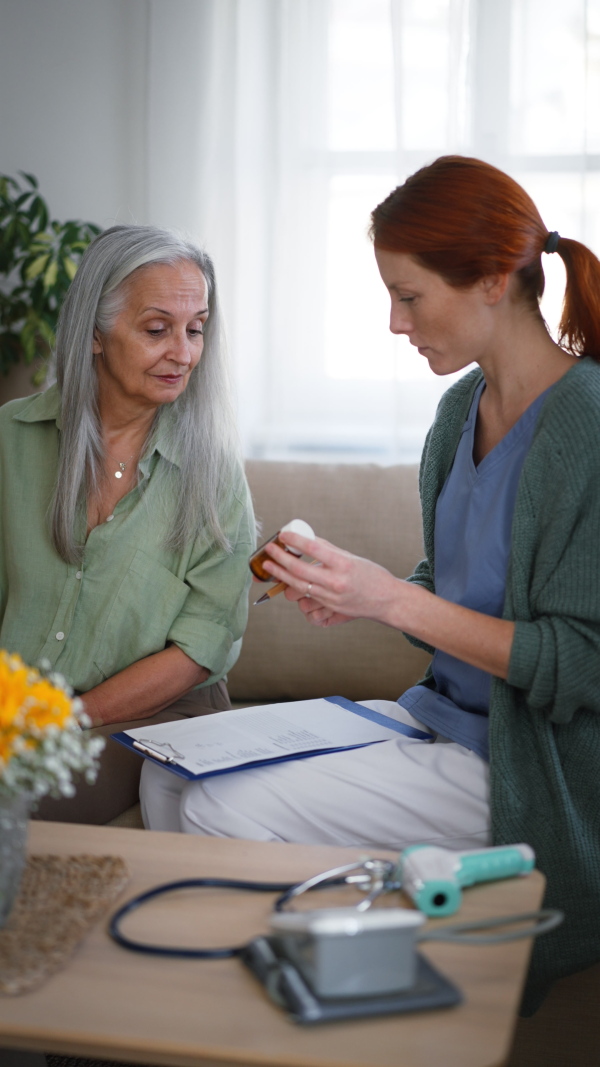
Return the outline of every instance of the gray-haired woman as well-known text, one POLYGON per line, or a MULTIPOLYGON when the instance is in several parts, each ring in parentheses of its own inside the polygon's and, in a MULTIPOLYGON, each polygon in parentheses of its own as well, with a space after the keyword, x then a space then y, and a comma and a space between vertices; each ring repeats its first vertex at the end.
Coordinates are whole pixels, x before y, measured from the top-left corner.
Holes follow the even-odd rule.
MULTIPOLYGON (((87 250, 61 311, 56 350, 56 384, 43 393, 5 405, 0 412, 0 644, 33 665, 44 658, 82 694, 96 731, 108 735, 116 730, 228 708, 224 677, 237 658, 247 612, 248 556, 254 545, 254 519, 237 447, 224 362, 213 264, 204 252, 173 234, 150 227, 115 226, 101 234, 87 250)), ((73 799, 43 801, 38 817, 106 823, 137 800, 141 759, 109 740, 96 786, 81 785, 73 799)))

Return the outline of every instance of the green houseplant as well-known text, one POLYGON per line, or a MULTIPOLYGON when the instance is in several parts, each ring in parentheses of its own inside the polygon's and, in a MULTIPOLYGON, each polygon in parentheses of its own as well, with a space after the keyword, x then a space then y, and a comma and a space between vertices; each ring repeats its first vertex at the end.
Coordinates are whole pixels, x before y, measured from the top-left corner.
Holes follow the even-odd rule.
POLYGON ((0 373, 6 375, 16 363, 37 364, 33 379, 34 384, 41 385, 46 377, 48 361, 55 342, 55 332, 59 308, 77 269, 81 254, 101 229, 93 223, 72 220, 62 223, 51 219, 48 207, 39 192, 38 180, 32 175, 21 172, 22 183, 7 175, 0 174, 0 373))

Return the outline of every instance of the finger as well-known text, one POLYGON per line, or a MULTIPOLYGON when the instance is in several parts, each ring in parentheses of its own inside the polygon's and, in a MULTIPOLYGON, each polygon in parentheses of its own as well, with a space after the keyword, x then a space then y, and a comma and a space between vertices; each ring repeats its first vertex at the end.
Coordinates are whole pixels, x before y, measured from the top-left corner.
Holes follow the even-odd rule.
POLYGON ((285 598, 289 601, 296 602, 300 600, 305 597, 305 593, 300 590, 288 586, 284 593, 285 598))
POLYGON ((305 609, 302 606, 304 602, 302 600, 299 605, 304 614, 307 621, 313 625, 322 626, 326 624, 325 620, 328 619, 331 614, 330 610, 321 606, 316 608, 312 607, 305 609))
MULTIPOLYGON (((279 538, 282 542, 300 550, 304 555, 308 555, 328 566, 332 566, 341 557, 347 557, 351 554, 322 538, 309 539, 288 531, 281 531, 279 538)), ((267 548, 273 545, 277 546, 272 541, 267 548)))
MULTIPOLYGON (((272 558, 265 561, 264 568, 270 575, 291 585, 295 588, 306 592, 307 585, 314 582, 316 564, 301 560, 275 545, 274 550, 269 553, 272 558)), ((322 583, 323 575, 319 573, 319 583, 322 583)))

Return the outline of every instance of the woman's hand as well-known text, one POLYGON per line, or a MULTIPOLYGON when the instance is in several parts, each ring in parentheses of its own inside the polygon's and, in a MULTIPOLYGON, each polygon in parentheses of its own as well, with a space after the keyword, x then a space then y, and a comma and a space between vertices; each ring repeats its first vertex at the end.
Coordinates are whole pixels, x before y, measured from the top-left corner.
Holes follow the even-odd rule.
POLYGON ((392 625, 390 611, 398 596, 398 588, 402 583, 383 567, 343 550, 320 538, 309 539, 283 531, 279 536, 285 543, 312 557, 314 562, 310 564, 283 550, 273 542, 267 544, 266 550, 272 561, 265 562, 265 568, 273 577, 288 584, 285 595, 288 600, 297 601, 301 610, 311 623, 320 626, 329 626, 348 621, 353 618, 368 618, 392 625))
POLYGON ((427 644, 501 678, 507 677, 515 623, 492 617, 445 600, 419 585, 396 578, 384 568, 370 561, 353 555, 319 538, 313 540, 282 531, 279 539, 314 559, 318 566, 297 558, 272 542, 265 548, 271 559, 264 567, 274 578, 287 584, 286 599, 298 601, 301 610, 313 624, 325 627, 358 618, 375 620, 408 633, 427 644))

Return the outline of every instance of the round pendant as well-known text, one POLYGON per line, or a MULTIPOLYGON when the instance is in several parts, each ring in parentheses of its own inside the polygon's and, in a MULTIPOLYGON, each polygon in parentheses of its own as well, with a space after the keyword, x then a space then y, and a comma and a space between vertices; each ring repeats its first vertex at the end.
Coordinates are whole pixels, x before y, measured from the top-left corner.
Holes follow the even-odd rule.
POLYGON ((122 473, 120 470, 115 472, 115 478, 120 479, 123 477, 122 473))

